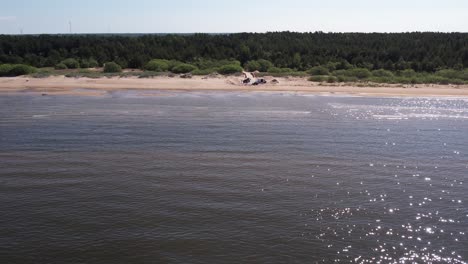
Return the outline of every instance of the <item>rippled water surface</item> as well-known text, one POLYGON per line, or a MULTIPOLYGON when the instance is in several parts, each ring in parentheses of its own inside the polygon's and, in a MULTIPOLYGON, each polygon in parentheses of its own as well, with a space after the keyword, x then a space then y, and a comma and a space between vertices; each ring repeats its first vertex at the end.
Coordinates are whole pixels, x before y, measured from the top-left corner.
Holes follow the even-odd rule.
POLYGON ((468 182, 468 99, 332 97, 282 93, 205 93, 117 92, 100 97, 15 95, 0 95, 0 256, 3 263, 343 263, 468 263, 468 182))

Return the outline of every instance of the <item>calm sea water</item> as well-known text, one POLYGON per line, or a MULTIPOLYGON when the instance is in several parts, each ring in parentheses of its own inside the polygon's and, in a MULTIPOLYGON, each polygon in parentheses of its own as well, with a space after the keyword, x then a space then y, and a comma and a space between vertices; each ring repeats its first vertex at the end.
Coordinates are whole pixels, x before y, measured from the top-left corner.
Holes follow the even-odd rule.
POLYGON ((0 95, 0 263, 358 263, 468 263, 468 247, 468 99, 435 99, 334 97, 275 93, 204 93, 116 92, 101 97, 17 95, 0 95))

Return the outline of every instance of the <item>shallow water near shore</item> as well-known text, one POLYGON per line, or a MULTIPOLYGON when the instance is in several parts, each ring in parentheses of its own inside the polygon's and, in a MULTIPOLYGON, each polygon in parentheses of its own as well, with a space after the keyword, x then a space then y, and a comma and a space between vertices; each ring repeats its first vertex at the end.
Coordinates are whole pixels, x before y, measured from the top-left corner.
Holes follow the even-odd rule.
POLYGON ((468 182, 468 100, 461 98, 380 98, 312 95, 288 93, 117 91, 103 96, 40 96, 28 93, 0 97, 0 255, 3 263, 328 263, 398 263, 405 261, 423 263, 468 263, 468 182))

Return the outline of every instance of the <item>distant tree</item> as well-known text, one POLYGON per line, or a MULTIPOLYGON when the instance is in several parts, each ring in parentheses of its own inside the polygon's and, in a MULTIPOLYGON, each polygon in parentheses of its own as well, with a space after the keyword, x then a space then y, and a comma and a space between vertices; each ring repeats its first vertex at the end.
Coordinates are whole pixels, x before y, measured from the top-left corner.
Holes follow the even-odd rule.
POLYGON ((240 62, 244 62, 244 63, 251 59, 251 53, 250 49, 247 45, 243 44, 241 44, 240 46, 239 59, 242 61, 240 62))
POLYGON ((336 70, 347 70, 352 68, 352 65, 346 60, 344 59, 340 61, 336 66, 336 70))
MULTIPOLYGON (((296 52, 293 56, 292 64, 291 65, 293 68, 300 69, 302 65, 302 59, 300 54, 296 52)), ((268 68, 270 68, 274 65, 272 65, 268 68)))
POLYGON ((130 59, 128 63, 128 67, 131 68, 136 69, 143 68, 145 61, 143 57, 141 56, 135 56, 130 59))
POLYGON ((422 69, 427 72, 434 72, 436 69, 436 65, 430 60, 431 59, 425 58, 422 63, 421 66, 422 64, 422 69))
POLYGON ((395 69, 400 71, 403 70, 411 68, 411 64, 406 62, 406 61, 403 60, 403 58, 400 58, 398 62, 395 65, 395 69))
POLYGON ((459 71, 463 70, 463 68, 464 68, 462 63, 461 62, 456 64, 455 64, 453 68, 456 70, 460 70, 459 71))
POLYGON ((391 60, 387 60, 384 64, 384 69, 387 70, 393 71, 395 68, 393 62, 391 60))
POLYGON ((121 57, 117 58, 113 61, 116 63, 122 67, 120 68, 126 68, 128 67, 128 63, 126 59, 121 57))
POLYGON ((43 63, 45 60, 44 58, 35 54, 29 53, 24 56, 24 63, 30 65, 37 67, 42 67, 43 63))
POLYGON ((466 48, 461 52, 460 51, 462 63, 466 69, 467 67, 468 69, 468 47, 466 48))
POLYGON ((326 67, 328 70, 329 71, 331 72, 336 70, 337 69, 337 65, 340 63, 333 62, 329 62, 325 65, 323 66, 326 67))

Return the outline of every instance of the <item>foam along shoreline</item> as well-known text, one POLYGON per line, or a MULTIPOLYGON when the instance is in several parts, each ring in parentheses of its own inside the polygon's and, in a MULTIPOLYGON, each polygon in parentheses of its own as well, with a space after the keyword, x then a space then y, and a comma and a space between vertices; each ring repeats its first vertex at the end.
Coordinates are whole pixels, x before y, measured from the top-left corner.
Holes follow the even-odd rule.
POLYGON ((24 77, 14 77, 0 78, 0 94, 24 92, 24 91, 35 92, 43 94, 66 94, 89 95, 98 95, 117 90, 128 90, 132 89, 145 90, 197 91, 264 91, 287 92, 297 92, 321 94, 342 94, 372 96, 407 96, 416 97, 445 96, 468 97, 468 85, 436 85, 428 84, 412 85, 366 84, 361 83, 351 84, 328 84, 311 82, 304 78, 294 77, 284 77, 280 78, 264 77, 268 83, 254 86, 242 84, 242 77, 226 76, 209 77, 205 76, 195 76, 189 80, 177 77, 157 77, 145 79, 134 77, 118 78, 120 77, 90 79, 82 77, 78 78, 68 78, 64 76, 55 76, 43 78, 24 77), (277 84, 271 83, 273 79, 279 80, 277 84))

